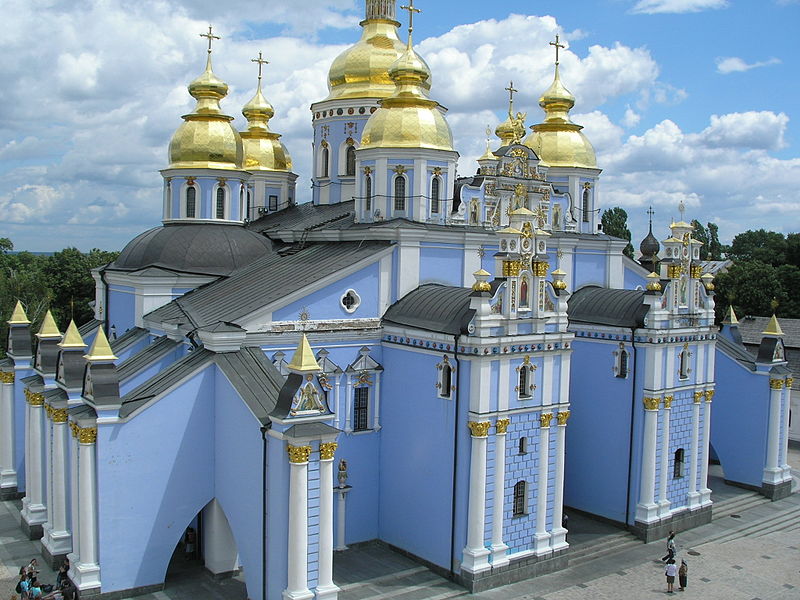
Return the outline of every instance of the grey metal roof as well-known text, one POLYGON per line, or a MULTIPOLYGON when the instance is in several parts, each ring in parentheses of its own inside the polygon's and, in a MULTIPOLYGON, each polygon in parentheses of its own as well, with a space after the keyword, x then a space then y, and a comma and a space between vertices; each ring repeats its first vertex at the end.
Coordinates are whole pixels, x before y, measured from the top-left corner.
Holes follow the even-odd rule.
POLYGON ((85 338, 91 334, 99 327, 104 323, 96 319, 92 319, 79 327, 78 330, 81 336, 85 338))
POLYGON ((2 358, 4 359, 0 359, 0 368, 4 369, 13 370, 15 366, 15 364, 13 360, 9 358, 2 358))
POLYGON ((645 292, 640 290, 626 290, 602 288, 597 286, 588 286, 575 291, 568 301, 568 317, 570 322, 576 322, 625 327, 642 327, 648 308, 643 302, 645 292))
POLYGON ((311 229, 342 220, 353 221, 355 201, 349 201, 327 205, 315 205, 311 203, 306 203, 295 205, 263 217, 251 223, 248 228, 257 232, 265 232, 281 230, 294 230, 311 229))
POLYGON ((384 322, 431 331, 446 333, 453 335, 464 333, 469 322, 475 314, 474 310, 469 308, 471 289, 437 284, 425 284, 412 291, 389 307, 383 318, 384 322))
POLYGON ((81 349, 62 349, 60 356, 60 366, 57 372, 57 380, 68 388, 80 388, 82 385, 87 362, 84 358, 84 351, 81 349))
POLYGON ((756 371, 756 366, 754 358, 743 345, 739 345, 722 335, 717 336, 716 348, 751 371, 756 371))
MULTIPOLYGON (((119 378, 117 373, 117 369, 115 364, 111 362, 105 363, 92 363, 90 362, 88 366, 88 373, 91 379, 91 403, 97 406, 119 405, 120 401, 119 378)), ((84 384, 84 395, 86 395, 86 387, 84 384)))
MULTIPOLYGON (((762 333, 766 328, 771 317, 753 316, 746 316, 739 319, 738 327, 745 344, 759 344, 764 336, 762 333)), ((800 319, 782 318, 778 318, 779 323, 784 334, 783 338, 785 347, 800 348, 800 319)))
POLYGON ((390 243, 382 241, 364 242, 342 242, 312 243, 293 253, 283 255, 276 253, 265 256, 227 278, 215 281, 189 293, 146 315, 146 319, 157 322, 163 322, 170 319, 188 324, 194 329, 222 321, 235 324, 255 311, 342 269, 374 256, 379 251, 389 247, 390 243))
POLYGON ((240 225, 208 224, 170 224, 151 229, 141 234, 128 243, 115 261, 106 267, 110 270, 135 271, 149 267, 157 267, 176 272, 224 276, 262 256, 272 251, 272 244, 268 239, 240 225))
POLYGON ((137 327, 133 327, 125 332, 124 334, 110 342, 110 345, 113 352, 122 352, 132 345, 136 343, 149 334, 148 330, 137 327))
POLYGON ((215 356, 215 362, 260 422, 264 425, 269 419, 268 415, 275 407, 281 387, 284 385, 284 379, 259 347, 248 347, 234 353, 220 353, 215 356))
POLYGON ((139 372, 153 362, 159 359, 175 349, 180 343, 170 339, 166 336, 161 336, 138 352, 121 363, 116 370, 120 381, 123 381, 139 372))

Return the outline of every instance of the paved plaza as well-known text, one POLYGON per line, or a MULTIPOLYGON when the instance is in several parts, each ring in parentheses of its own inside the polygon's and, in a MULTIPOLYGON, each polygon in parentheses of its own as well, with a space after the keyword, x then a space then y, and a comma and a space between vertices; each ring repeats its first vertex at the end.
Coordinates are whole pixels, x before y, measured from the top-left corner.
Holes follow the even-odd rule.
MULTIPOLYGON (((796 488, 800 471, 800 450, 794 449, 789 456, 795 478, 794 495, 778 502, 770 502, 753 493, 722 486, 716 489, 715 517, 712 523, 677 535, 678 559, 686 559, 689 565, 689 585, 685 592, 675 592, 674 596, 707 600, 800 600, 800 494, 796 488)), ((478 600, 643 600, 667 596, 663 565, 659 559, 664 552, 664 541, 645 544, 618 530, 599 524, 584 523, 578 518, 574 525, 582 531, 571 540, 574 558, 567 570, 473 595, 478 600)), ((335 579, 342 588, 339 600, 438 600, 470 596, 464 590, 413 561, 378 544, 356 547, 336 556, 335 579)), ((245 600, 245 588, 240 578, 216 581, 207 576, 199 565, 177 557, 169 568, 165 590, 137 597, 142 600, 245 600)), ((19 527, 19 502, 0 502, 0 599, 11 598, 19 567, 40 554, 40 544, 24 538, 19 527)), ((55 574, 42 565, 41 580, 46 583, 55 581, 55 574)))

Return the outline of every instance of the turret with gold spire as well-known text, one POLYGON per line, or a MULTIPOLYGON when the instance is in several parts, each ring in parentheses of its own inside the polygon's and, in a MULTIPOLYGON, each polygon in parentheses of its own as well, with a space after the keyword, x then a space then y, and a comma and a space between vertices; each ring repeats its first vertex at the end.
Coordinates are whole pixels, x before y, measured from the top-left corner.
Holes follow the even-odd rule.
POLYGON ((36 336, 38 340, 34 362, 34 367, 41 376, 45 378, 46 386, 48 380, 54 377, 56 369, 59 350, 59 343, 62 339, 62 335, 50 310, 47 310, 40 329, 36 336))
POLYGON ((7 338, 6 350, 9 356, 18 364, 23 364, 31 359, 33 352, 30 322, 23 307, 22 303, 18 300, 12 313, 11 317, 7 322, 9 326, 7 338))
POLYGON ((77 398, 80 392, 86 364, 83 355, 87 346, 80 333, 74 321, 71 319, 62 340, 58 345, 61 349, 58 359, 56 378, 56 383, 69 394, 73 395, 77 398))
POLYGON ((119 379, 116 368, 115 361, 119 359, 114 355, 104 330, 100 327, 97 332, 88 354, 84 355, 86 362, 86 367, 82 393, 87 402, 106 417, 112 417, 116 416, 113 411, 118 411, 121 406, 121 401, 119 391, 119 379))

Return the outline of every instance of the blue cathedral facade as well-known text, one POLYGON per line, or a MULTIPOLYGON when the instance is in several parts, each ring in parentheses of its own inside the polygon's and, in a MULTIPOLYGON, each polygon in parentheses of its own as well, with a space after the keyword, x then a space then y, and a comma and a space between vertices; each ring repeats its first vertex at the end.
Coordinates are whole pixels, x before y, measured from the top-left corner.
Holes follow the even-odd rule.
POLYGON ((570 565, 564 506, 614 522, 646 541, 710 521, 714 498, 708 486, 708 460, 719 460, 728 480, 777 500, 791 492, 787 444, 791 382, 779 322, 772 318, 755 357, 745 350, 732 311, 720 329, 714 323, 714 278, 701 269, 700 246, 683 218, 644 242, 642 265, 622 255, 626 242, 599 231, 600 175, 592 145, 569 114, 576 100, 562 83, 557 60, 552 84, 538 99, 544 117, 530 128, 511 102, 473 177, 460 176, 445 108, 436 101, 431 71, 409 38, 400 40, 395 0, 366 0, 361 39, 332 62, 328 97, 313 105, 313 202, 297 205, 290 153, 268 125, 275 111, 262 92, 260 66, 255 95, 242 110, 249 126, 238 132, 220 106, 229 88, 212 70, 211 31, 205 71, 188 86, 197 103, 170 141, 163 191, 163 223, 129 241, 117 260, 93 272, 97 286, 94 321, 61 329, 49 315, 35 334, 20 303, 9 320, 8 358, 0 363, 0 494, 22 498, 21 524, 49 561, 71 558, 70 577, 85 594, 140 593, 162 588, 171 557, 186 528, 202 523, 200 542, 207 570, 219 577, 243 571, 249 599, 336 599, 335 556, 349 545, 379 539, 477 591, 570 565))

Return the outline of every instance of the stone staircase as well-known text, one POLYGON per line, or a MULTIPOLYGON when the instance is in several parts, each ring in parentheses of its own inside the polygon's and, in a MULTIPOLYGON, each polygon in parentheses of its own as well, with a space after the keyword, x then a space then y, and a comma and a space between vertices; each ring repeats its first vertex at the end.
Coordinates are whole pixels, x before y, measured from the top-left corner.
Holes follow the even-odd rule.
POLYGON ((390 598, 394 600, 415 600, 423 598, 427 600, 442 600, 469 595, 465 589, 437 575, 425 567, 421 566, 407 569, 390 574, 342 586, 338 596, 339 600, 381 600, 390 598))
POLYGON ((737 515, 754 507, 762 504, 769 503, 769 499, 756 492, 746 491, 741 491, 743 492, 730 499, 721 501, 714 501, 712 508, 712 521, 733 515, 737 515))
POLYGON ((618 531, 620 532, 602 536, 594 541, 571 547, 568 554, 569 566, 571 567, 586 563, 601 557, 607 557, 630 549, 642 545, 643 542, 630 533, 625 531, 618 531))

